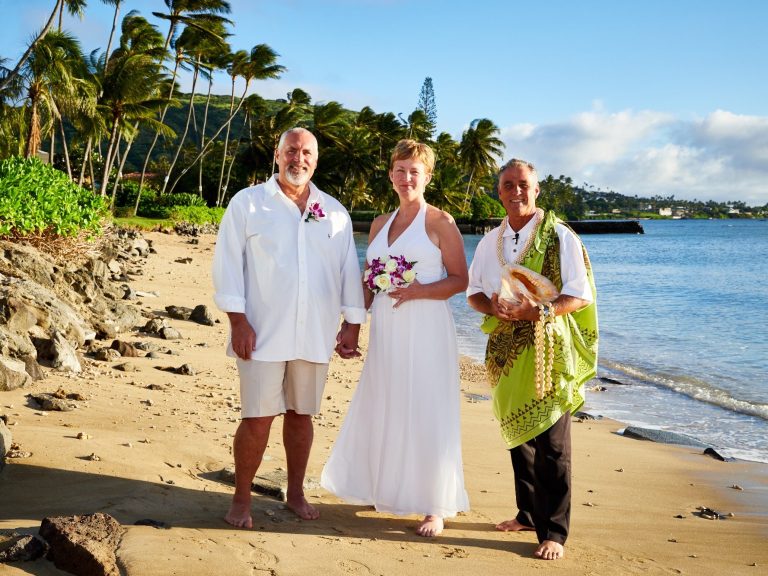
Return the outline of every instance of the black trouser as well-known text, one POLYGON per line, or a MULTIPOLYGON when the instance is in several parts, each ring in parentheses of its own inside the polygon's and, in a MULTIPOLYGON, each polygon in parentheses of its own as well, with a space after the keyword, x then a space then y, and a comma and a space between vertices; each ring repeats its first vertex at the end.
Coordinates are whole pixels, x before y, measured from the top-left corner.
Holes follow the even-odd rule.
POLYGON ((521 524, 535 528, 539 542, 548 540, 564 544, 568 535, 571 505, 571 413, 566 413, 550 428, 524 444, 510 450, 515 479, 516 502, 518 509, 517 519, 521 524))

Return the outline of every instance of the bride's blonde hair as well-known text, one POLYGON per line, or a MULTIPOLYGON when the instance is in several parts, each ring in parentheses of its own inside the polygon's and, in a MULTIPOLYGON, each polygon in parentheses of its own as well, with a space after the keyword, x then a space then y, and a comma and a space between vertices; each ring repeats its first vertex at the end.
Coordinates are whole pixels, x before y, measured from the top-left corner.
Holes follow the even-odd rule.
POLYGON ((396 145, 392 153, 390 164, 390 169, 393 169, 395 161, 404 160, 415 159, 423 163, 427 169, 428 174, 432 174, 435 164, 435 155, 433 150, 428 145, 416 141, 412 139, 402 139, 396 145))

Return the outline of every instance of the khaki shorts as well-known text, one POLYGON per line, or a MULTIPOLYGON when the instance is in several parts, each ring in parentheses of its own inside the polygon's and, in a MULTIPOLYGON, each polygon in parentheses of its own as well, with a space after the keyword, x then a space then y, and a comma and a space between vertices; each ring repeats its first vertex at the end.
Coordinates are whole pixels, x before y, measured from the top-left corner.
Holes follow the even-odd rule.
POLYGON ((253 360, 246 361, 238 358, 237 363, 240 379, 241 407, 241 418, 247 418, 273 416, 284 413, 289 409, 299 414, 312 415, 319 412, 329 364, 316 363, 300 360, 274 362, 253 360))

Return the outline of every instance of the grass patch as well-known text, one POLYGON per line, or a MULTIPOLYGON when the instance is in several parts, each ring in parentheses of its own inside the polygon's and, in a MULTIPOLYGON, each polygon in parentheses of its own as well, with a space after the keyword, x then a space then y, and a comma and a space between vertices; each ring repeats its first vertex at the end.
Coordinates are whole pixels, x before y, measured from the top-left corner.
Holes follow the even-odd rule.
POLYGON ((135 216, 137 217, 114 217, 113 219, 114 225, 123 228, 136 229, 148 231, 151 231, 159 229, 172 229, 174 226, 174 221, 167 218, 150 218, 135 216))

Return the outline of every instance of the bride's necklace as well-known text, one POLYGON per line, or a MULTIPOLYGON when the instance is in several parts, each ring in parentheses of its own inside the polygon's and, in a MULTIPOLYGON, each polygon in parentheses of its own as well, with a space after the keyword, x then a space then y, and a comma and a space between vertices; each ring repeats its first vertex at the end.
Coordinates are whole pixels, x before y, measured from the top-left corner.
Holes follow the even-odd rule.
MULTIPOLYGON (((535 240, 538 228, 542 219, 541 217, 543 210, 537 209, 533 216, 534 224, 526 242, 516 257, 513 263, 518 264, 522 261, 535 240)), ((504 234, 508 225, 508 216, 505 216, 501 224, 497 239, 497 255, 500 266, 504 267, 507 263, 504 256, 503 243, 504 234)))

